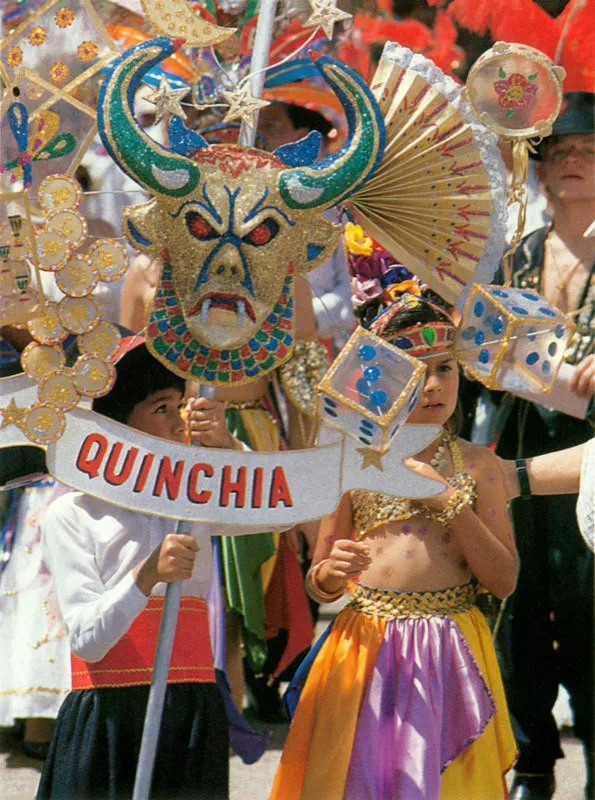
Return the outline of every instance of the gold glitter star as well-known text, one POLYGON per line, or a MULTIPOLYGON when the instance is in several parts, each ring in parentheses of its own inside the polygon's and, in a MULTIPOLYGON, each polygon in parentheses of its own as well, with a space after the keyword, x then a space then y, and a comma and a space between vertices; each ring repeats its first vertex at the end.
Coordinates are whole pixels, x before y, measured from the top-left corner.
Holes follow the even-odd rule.
POLYGON ((257 111, 269 105, 269 101, 264 101, 252 95, 250 85, 247 80, 241 87, 237 87, 232 91, 223 93, 226 101, 231 105, 222 122, 230 122, 239 118, 251 127, 255 127, 255 123, 254 116, 257 111))
POLYGON ((336 0, 309 0, 312 9, 312 13, 308 19, 304 22, 304 27, 314 27, 318 26, 322 27, 327 38, 332 40, 334 25, 338 22, 351 18, 352 15, 336 7, 336 0))
POLYGON ((14 424, 22 430, 28 410, 27 408, 23 408, 17 407, 13 397, 7 407, 4 408, 0 408, 0 412, 3 418, 0 424, 0 429, 7 427, 10 424, 14 424))
POLYGON ((373 466, 383 473, 384 470, 382 460, 383 454, 371 448, 365 447, 361 448, 357 448, 357 452, 362 456, 362 461, 361 470, 365 469, 369 466, 373 466))
POLYGON ((186 114, 181 106, 181 100, 187 94, 188 90, 184 88, 180 89, 172 89, 169 85, 166 79, 162 76, 160 80, 159 88, 144 98, 156 106, 156 122, 159 122, 167 113, 186 119, 186 114))

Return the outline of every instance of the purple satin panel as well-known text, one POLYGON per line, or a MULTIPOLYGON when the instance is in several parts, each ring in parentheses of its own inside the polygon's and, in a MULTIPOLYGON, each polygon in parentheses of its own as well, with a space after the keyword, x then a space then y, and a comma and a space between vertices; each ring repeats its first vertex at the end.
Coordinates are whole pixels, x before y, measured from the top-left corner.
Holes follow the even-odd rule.
POLYGON ((346 787, 345 800, 439 800, 441 773, 463 749, 480 735, 495 711, 491 696, 463 637, 455 623, 448 617, 424 618, 388 621, 371 681, 359 715, 346 787))

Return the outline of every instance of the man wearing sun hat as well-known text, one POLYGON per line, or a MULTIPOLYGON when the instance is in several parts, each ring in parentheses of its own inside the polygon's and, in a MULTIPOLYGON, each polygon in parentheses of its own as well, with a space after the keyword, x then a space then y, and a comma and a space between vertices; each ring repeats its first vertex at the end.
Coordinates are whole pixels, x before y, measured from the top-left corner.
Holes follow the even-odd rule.
MULTIPOLYGON (((583 542, 576 521, 576 495, 532 498, 528 492, 513 502, 512 511, 521 567, 517 588, 504 610, 499 636, 501 666, 520 753, 510 800, 541 800, 553 797, 555 761, 563 756, 559 735, 552 711, 561 683, 570 693, 576 734, 584 744, 587 767, 586 797, 592 797, 595 718, 593 704, 593 556, 583 542)), ((595 130, 594 93, 568 92, 550 136, 542 141, 535 156, 538 173, 554 215, 551 224, 531 233, 522 241, 513 258, 513 286, 535 289, 562 312, 571 314, 578 327, 566 353, 566 361, 577 368, 569 389, 579 395, 592 397, 595 374, 595 239, 584 235, 595 217, 595 130)), ((523 459, 580 444, 593 436, 592 419, 580 420, 509 395, 500 396, 498 455, 516 460, 522 479, 523 459)))

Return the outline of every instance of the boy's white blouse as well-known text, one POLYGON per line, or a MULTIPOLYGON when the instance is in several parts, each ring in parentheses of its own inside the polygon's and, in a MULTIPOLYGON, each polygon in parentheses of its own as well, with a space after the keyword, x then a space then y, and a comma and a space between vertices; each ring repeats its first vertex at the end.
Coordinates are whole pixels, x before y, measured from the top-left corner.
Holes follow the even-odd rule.
MULTIPOLYGON (((133 577, 133 569, 152 552, 167 534, 175 532, 175 521, 123 509, 79 492, 71 492, 60 497, 50 506, 42 523, 42 542, 44 559, 52 574, 60 608, 66 627, 72 652, 90 663, 101 660, 123 635, 147 604, 149 598, 140 590, 133 577)), ((216 530, 208 523, 194 523, 191 530, 201 549, 197 554, 192 578, 183 582, 183 596, 205 597, 209 587, 211 571, 211 549, 210 534, 216 530)), ((164 595, 167 584, 161 582, 154 587, 152 595, 164 595)))

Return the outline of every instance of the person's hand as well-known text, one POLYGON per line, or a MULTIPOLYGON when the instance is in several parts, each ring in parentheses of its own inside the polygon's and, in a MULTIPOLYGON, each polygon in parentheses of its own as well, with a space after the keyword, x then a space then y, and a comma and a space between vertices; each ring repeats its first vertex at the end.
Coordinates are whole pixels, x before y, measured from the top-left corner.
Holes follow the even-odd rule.
POLYGON ((329 578, 338 579, 342 582, 354 578, 369 567, 371 563, 370 549, 366 543, 343 539, 339 539, 334 541, 324 569, 320 574, 320 581, 329 578))
POLYGON ((595 395, 595 353, 585 357, 576 367, 568 383, 568 389, 580 397, 589 398, 589 399, 595 395))
POLYGON ((192 536, 172 533, 167 535, 148 558, 136 568, 134 575, 136 583, 144 594, 149 595, 157 582, 172 582, 189 579, 192 575, 196 554, 200 548, 192 536))
POLYGON ((431 465, 411 457, 404 459, 404 465, 421 476, 440 482, 444 487, 444 491, 438 494, 424 498, 424 504, 430 507, 441 511, 445 508, 452 490, 448 483, 444 479, 431 465))
POLYGON ((236 449, 237 441, 229 432, 226 427, 225 412, 225 403, 211 398, 198 397, 189 399, 187 406, 187 426, 190 438, 194 442, 203 446, 232 449, 236 449))

